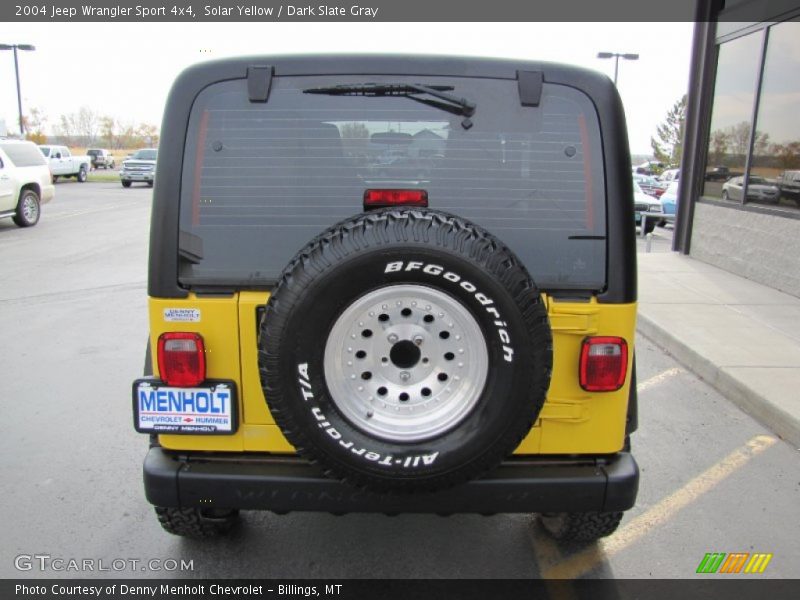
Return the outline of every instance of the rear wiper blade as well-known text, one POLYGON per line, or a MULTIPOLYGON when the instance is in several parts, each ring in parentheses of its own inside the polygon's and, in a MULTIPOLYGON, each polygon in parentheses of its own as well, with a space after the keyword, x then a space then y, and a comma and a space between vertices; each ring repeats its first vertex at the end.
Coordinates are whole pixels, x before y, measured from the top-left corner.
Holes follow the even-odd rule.
MULTIPOLYGON (((350 96, 397 97, 406 97, 416 101, 461 116, 470 117, 475 114, 476 104, 465 98, 446 93, 453 90, 453 86, 439 85, 428 86, 417 84, 385 84, 368 83, 364 84, 349 84, 305 89, 303 93, 350 96), (438 99, 445 102, 435 100, 416 97, 420 94, 424 94, 438 99)), ((463 124, 467 129, 472 124, 466 118, 463 124)))

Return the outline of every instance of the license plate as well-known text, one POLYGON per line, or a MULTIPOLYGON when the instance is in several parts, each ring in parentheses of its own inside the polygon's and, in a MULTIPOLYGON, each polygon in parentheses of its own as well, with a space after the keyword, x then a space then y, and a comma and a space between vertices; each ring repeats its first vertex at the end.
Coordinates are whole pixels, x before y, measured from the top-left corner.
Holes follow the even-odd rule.
POLYGON ((213 381, 199 387, 189 388, 170 387, 155 379, 139 379, 133 383, 133 400, 134 428, 141 433, 174 434, 229 435, 235 433, 237 426, 237 401, 235 384, 231 381, 213 381))

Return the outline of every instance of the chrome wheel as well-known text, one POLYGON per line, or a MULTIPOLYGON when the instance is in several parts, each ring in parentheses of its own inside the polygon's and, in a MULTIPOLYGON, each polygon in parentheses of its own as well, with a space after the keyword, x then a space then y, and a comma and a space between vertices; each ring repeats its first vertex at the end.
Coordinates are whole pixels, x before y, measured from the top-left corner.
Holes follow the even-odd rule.
POLYGON ((326 342, 324 357, 325 378, 333 401, 344 416, 359 429, 372 436, 395 442, 413 442, 432 438, 453 428, 470 413, 483 392, 488 372, 488 353, 485 340, 477 321, 461 302, 448 294, 423 285, 393 285, 371 292, 354 301, 337 319, 326 342))
POLYGON ((39 203, 35 195, 31 193, 27 193, 22 197, 21 210, 21 215, 25 222, 31 224, 38 221, 40 208, 39 203))

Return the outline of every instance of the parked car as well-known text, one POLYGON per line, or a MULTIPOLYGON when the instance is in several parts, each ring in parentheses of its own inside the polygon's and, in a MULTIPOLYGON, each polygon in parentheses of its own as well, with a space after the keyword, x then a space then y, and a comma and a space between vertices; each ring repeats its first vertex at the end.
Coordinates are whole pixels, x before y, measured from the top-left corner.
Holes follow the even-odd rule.
MULTIPOLYGON (((664 193, 661 195, 660 200, 663 212, 666 215, 675 215, 677 211, 679 181, 674 181, 668 185, 668 186, 664 193)), ((667 221, 661 221, 660 225, 665 225, 667 221)))
POLYGON ((726 181, 732 177, 741 176, 742 172, 731 171, 727 166, 716 166, 706 171, 705 178, 706 181, 717 181, 722 182, 726 181))
MULTIPOLYGON (((747 200, 774 203, 779 201, 779 187, 764 178, 750 175, 747 190, 747 200)), ((739 176, 730 179, 722 185, 722 198, 728 200, 741 201, 743 196, 744 176, 739 176)))
POLYGON ((121 166, 120 173, 121 185, 126 188, 131 186, 133 182, 142 182, 152 187, 154 182, 156 161, 158 153, 158 149, 140 149, 124 160, 121 166))
POLYGON ((667 184, 671 182, 679 179, 680 175, 680 169, 676 168, 671 168, 673 169, 668 169, 662 172, 658 179, 663 183, 667 184))
MULTIPOLYGON (((661 203, 659 199, 644 193, 642 189, 636 181, 633 182, 634 192, 634 202, 635 220, 636 226, 641 227, 643 219, 641 213, 661 213, 663 212, 661 203)), ((650 233, 653 231, 660 220, 653 216, 649 215, 644 221, 644 233, 650 233)))
POLYGON ((20 227, 29 227, 37 224, 41 215, 41 204, 49 202, 54 196, 54 188, 50 171, 47 161, 34 143, 21 140, 0 139, 0 218, 9 217, 20 227))
POLYGON ((638 174, 634 174, 633 179, 639 186, 643 192, 658 199, 663 194, 666 188, 666 185, 653 176, 638 174))
POLYGON ((53 184, 57 181, 59 177, 74 177, 77 181, 82 183, 86 181, 91 167, 92 158, 87 155, 72 155, 70 150, 66 146, 48 145, 40 145, 39 148, 44 156, 48 159, 51 172, 53 176, 53 184))
POLYGON ((97 169, 101 168, 106 169, 115 167, 115 159, 108 149, 87 149, 87 155, 91 157, 92 168, 97 169))
POLYGON ((789 170, 782 172, 776 182, 780 192, 780 196, 792 200, 800 206, 800 170, 789 170))
MULTIPOLYGON (((309 55, 225 59, 188 68, 174 83, 165 109, 150 232, 147 367, 132 387, 133 427, 148 437, 144 471, 145 494, 167 533, 203 538, 229 533, 241 510, 401 513, 539 513, 543 529, 557 539, 587 542, 611 534, 636 498, 639 472, 629 446, 637 422, 635 373, 636 249, 631 229, 633 202, 624 113, 617 89, 604 74, 552 63, 450 57, 309 55), (386 163, 382 174, 371 168, 383 148, 369 142, 393 131, 399 121, 412 139, 403 152, 421 165, 434 161, 423 181, 404 164, 386 163), (363 152, 346 154, 342 141, 356 131, 363 152)), ((645 195, 648 210, 659 202, 645 195)))

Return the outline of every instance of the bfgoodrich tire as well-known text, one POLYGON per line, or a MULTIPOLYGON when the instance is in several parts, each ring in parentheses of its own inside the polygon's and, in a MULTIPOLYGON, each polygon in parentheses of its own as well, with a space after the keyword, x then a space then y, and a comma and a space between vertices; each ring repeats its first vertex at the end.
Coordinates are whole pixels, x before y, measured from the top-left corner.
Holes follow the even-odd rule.
POLYGON ((310 242, 288 265, 270 299, 261 327, 259 360, 265 396, 276 422, 299 453, 318 463, 331 476, 374 490, 407 492, 442 489, 475 478, 500 463, 522 440, 539 414, 549 383, 552 361, 552 340, 546 312, 535 284, 512 252, 493 236, 465 220, 435 211, 387 210, 352 217, 310 242))
POLYGON ((159 522, 164 530, 174 535, 199 539, 206 539, 220 536, 229 533, 239 520, 239 512, 235 510, 224 510, 189 508, 161 507, 154 507, 159 522))
POLYGON ((558 540, 568 542, 592 542, 612 534, 617 528, 623 516, 623 512, 586 512, 584 513, 554 513, 541 515, 540 519, 543 527, 551 536, 558 540))

